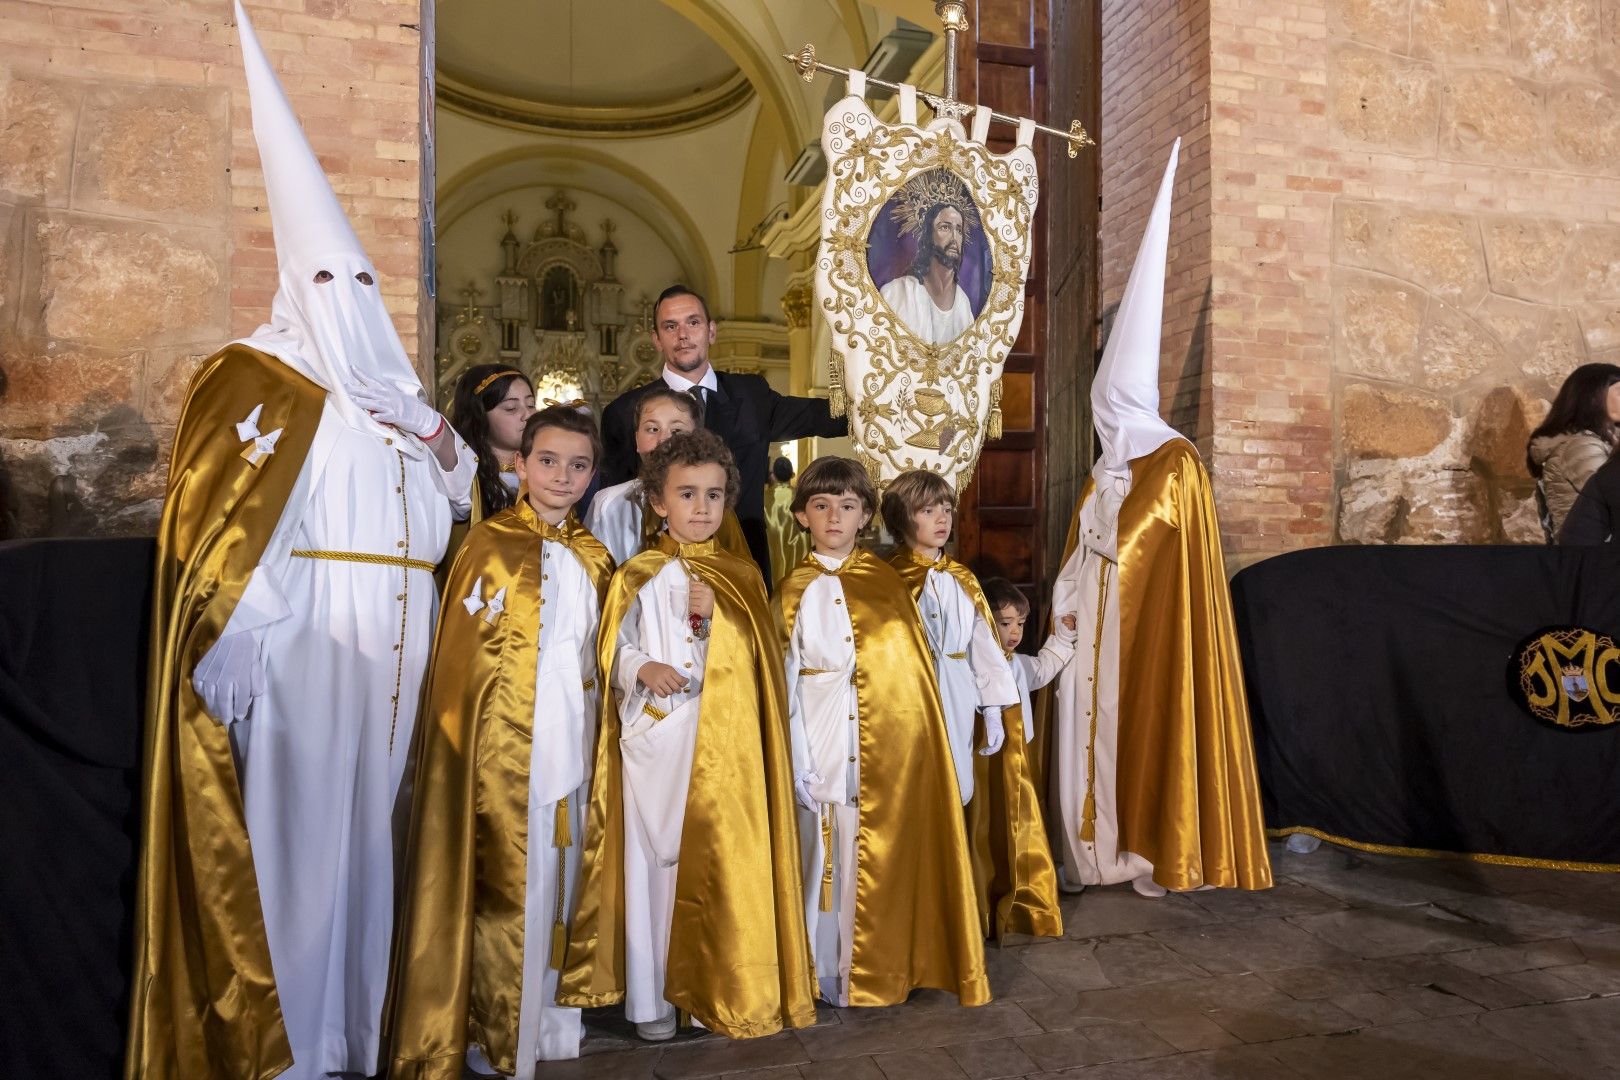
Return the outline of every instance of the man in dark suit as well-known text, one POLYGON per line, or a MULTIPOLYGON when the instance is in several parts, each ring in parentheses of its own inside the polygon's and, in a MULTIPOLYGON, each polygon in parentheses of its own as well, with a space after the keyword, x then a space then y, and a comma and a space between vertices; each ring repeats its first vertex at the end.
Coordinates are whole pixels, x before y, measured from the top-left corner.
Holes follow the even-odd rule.
MULTIPOLYGON (((720 436, 734 455, 742 484, 735 510, 753 556, 768 586, 772 587, 764 505, 770 443, 807 437, 834 437, 847 435, 847 419, 832 417, 825 399, 783 396, 771 388, 762 376, 719 372, 709 364, 708 353, 717 331, 703 297, 677 284, 662 292, 654 308, 654 336, 665 362, 661 380, 674 389, 692 394, 702 403, 705 426, 720 436)), ((632 479, 640 467, 634 441, 635 402, 653 382, 624 392, 605 408, 602 418, 603 453, 602 484, 606 486, 632 479)))

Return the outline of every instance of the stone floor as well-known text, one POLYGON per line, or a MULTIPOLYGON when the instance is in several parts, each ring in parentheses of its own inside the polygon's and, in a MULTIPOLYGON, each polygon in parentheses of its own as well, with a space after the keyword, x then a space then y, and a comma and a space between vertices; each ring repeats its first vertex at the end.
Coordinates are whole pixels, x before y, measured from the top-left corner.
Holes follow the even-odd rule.
POLYGON ((867 1010, 824 1010, 814 1028, 743 1042, 688 1035, 660 1048, 638 1043, 611 1010, 588 1014, 590 1036, 580 1061, 543 1065, 546 1080, 683 1080, 724 1075, 741 1080, 986 1080, 1021 1077, 1283 1080, 1322 1077, 1349 1080, 1549 1080, 1556 1077, 1620 1077, 1620 877, 1362 855, 1325 845, 1309 856, 1272 848, 1278 887, 1264 893, 1208 892, 1145 900, 1124 887, 1091 890, 1065 903, 1066 938, 987 950, 995 1001, 965 1010, 945 995, 923 990, 902 1006, 867 1010))

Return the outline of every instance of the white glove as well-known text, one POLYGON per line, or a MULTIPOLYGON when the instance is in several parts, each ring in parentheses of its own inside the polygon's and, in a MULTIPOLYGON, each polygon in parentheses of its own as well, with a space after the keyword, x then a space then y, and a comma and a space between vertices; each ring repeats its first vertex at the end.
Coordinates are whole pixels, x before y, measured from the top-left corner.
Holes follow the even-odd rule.
POLYGON ((445 422, 442 416, 427 403, 417 396, 408 394, 389 384, 370 380, 356 372, 355 380, 345 387, 351 399, 381 423, 388 424, 425 440, 440 431, 445 422))
POLYGON ((803 808, 813 813, 820 813, 820 803, 810 791, 810 785, 821 783, 823 779, 817 774, 810 771, 805 771, 797 774, 795 778, 795 790, 798 801, 803 808))
POLYGON ((241 631, 224 636, 204 655, 193 673, 193 686, 210 716, 224 724, 240 720, 246 716, 253 700, 262 695, 266 688, 266 675, 258 644, 252 631, 241 631))
POLYGON ((1000 709, 986 709, 983 713, 986 736, 986 746, 979 751, 981 756, 989 756, 998 752, 1003 746, 1005 739, 1005 731, 1000 709))

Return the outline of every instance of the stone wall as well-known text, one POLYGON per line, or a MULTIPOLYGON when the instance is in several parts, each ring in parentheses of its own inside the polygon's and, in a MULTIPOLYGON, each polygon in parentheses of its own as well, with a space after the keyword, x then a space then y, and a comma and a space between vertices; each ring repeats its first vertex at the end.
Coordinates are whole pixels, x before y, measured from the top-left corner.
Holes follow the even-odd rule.
POLYGON ((1332 542, 1535 542, 1541 539, 1523 456, 1525 439, 1568 370, 1620 347, 1620 114, 1620 1, 1582 0, 1215 0, 1210 30, 1213 215, 1213 462, 1229 552, 1240 563, 1283 549, 1332 542))
MULTIPOLYGON (((84 6, 13 1, 0 8, 0 536, 140 534, 154 529, 166 477, 166 458, 187 382, 197 361, 264 320, 275 288, 275 255, 228 0, 128 0, 84 6)), ((417 349, 421 203, 419 188, 419 0, 265 0, 249 5, 257 30, 380 275, 406 348, 417 349)))

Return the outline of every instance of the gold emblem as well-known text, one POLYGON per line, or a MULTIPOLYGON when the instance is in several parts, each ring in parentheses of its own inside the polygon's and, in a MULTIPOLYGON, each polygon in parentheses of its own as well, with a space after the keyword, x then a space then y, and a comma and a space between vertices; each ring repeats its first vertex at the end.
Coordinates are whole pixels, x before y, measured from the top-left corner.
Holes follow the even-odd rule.
POLYGON ((1521 705, 1535 717, 1567 730, 1620 723, 1620 649, 1611 638, 1577 626, 1548 629, 1528 639, 1515 653, 1509 675, 1521 705))

